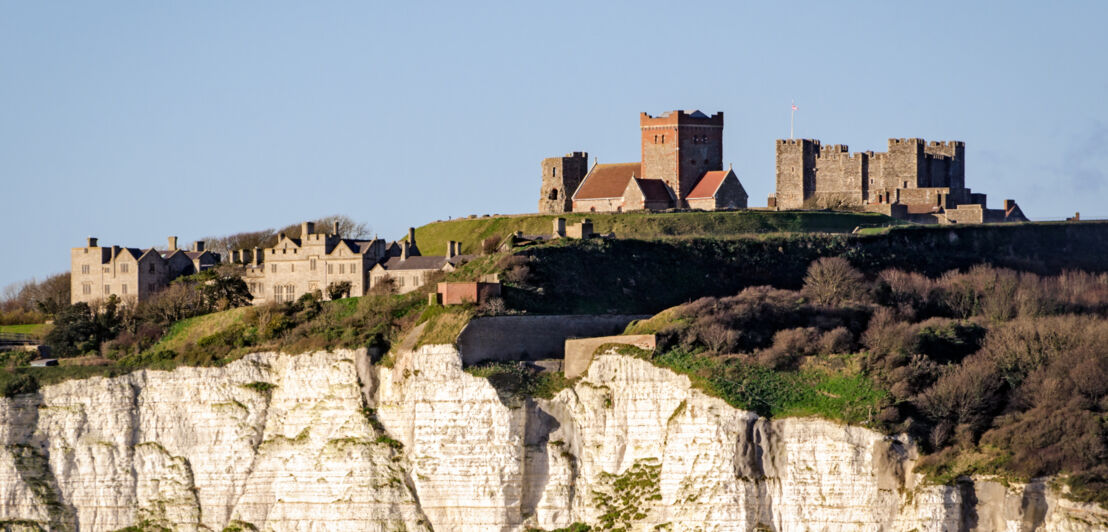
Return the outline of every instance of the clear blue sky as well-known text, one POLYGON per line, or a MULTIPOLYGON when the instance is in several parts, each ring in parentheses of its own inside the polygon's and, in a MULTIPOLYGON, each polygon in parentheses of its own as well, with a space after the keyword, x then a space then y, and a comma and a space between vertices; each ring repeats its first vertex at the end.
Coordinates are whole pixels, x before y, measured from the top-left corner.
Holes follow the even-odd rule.
POLYGON ((367 223, 384 238, 400 237, 407 226, 468 214, 533 212, 536 208, 540 158, 584 149, 604 163, 638 160, 638 114, 679 108, 726 112, 724 160, 731 163, 757 206, 773 189, 774 139, 788 135, 788 104, 796 99, 798 135, 880 152, 890 136, 967 141, 967 184, 997 204, 1014 197, 1034 220, 1072 215, 1108 217, 1108 30, 1108 2, 829 2, 667 2, 550 2, 34 2, 0 1, 0 206, 6 229, 0 232, 0 285, 68 270, 68 252, 91 235, 110 245, 163 246, 167 235, 193 238, 273 227, 339 212, 367 223))

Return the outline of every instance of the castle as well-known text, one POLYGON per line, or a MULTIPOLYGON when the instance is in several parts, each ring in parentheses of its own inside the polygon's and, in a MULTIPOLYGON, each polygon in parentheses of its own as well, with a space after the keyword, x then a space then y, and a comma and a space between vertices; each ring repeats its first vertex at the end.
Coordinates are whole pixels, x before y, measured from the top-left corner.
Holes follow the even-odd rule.
POLYGON ((888 152, 876 153, 871 151, 850 153, 846 145, 821 146, 820 141, 811 139, 779 139, 776 143, 776 193, 769 198, 768 207, 779 209, 854 208, 876 212, 920 223, 971 223, 1028 221, 1014 200, 1005 200, 1003 209, 987 209, 985 194, 973 192, 965 186, 965 143, 960 141, 926 142, 920 138, 903 139, 888 139, 888 152))
POLYGON ((689 208, 711 210, 730 208, 747 208, 747 194, 733 171, 722 167, 723 112, 709 116, 699 111, 671 111, 655 117, 645 113, 640 113, 641 161, 636 163, 594 164, 589 168, 587 152, 572 152, 563 157, 543 159, 539 207, 540 213, 589 212, 620 212, 634 210, 659 210, 675 208, 689 208))

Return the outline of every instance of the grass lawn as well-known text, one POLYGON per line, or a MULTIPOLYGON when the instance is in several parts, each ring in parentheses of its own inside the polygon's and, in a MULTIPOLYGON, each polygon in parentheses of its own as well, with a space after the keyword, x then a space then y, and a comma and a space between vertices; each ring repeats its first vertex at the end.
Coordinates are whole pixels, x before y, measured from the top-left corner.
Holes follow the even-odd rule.
POLYGON ((431 223, 416 229, 416 239, 423 255, 440 255, 445 253, 447 240, 462 241, 462 253, 479 254, 481 241, 490 236, 504 237, 517 231, 522 231, 526 234, 551 234, 553 219, 563 216, 569 225, 588 217, 593 222, 595 231, 604 234, 614 232, 618 238, 648 239, 674 237, 726 237, 755 234, 807 232, 826 233, 849 233, 859 226, 896 225, 906 223, 880 214, 820 211, 744 211, 654 213, 646 212, 618 213, 570 213, 559 215, 523 215, 468 218, 431 223))
POLYGON ((48 332, 50 325, 46 324, 22 324, 20 325, 0 325, 0 333, 12 333, 21 334, 42 335, 48 332))

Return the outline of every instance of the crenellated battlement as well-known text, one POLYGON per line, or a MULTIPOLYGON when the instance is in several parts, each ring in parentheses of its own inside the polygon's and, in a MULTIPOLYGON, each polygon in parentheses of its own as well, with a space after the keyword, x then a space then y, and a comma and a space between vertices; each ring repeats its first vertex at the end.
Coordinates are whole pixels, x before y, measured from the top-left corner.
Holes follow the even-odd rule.
POLYGON ((698 110, 691 111, 679 110, 664 112, 656 117, 645 112, 640 112, 640 127, 675 126, 700 126, 723 127, 723 123, 724 115, 722 111, 713 114, 709 116, 698 110))

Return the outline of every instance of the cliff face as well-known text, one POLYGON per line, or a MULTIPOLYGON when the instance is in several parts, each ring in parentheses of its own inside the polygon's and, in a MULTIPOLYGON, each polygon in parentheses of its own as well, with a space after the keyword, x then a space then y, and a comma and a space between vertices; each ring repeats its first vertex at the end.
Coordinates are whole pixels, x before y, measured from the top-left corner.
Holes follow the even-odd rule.
POLYGON ((0 519, 55 530, 113 530, 144 521, 178 530, 222 529, 233 520, 279 530, 385 530, 426 528, 416 499, 407 486, 402 457, 378 437, 363 412, 353 352, 295 356, 253 355, 222 368, 182 368, 172 371, 142 371, 113 379, 93 378, 44 387, 39 394, 0 401, 0 519))
POLYGON ((486 380, 462 372, 459 354, 450 346, 429 346, 399 357, 393 368, 367 367, 362 353, 344 351, 295 356, 259 353, 222 368, 182 368, 171 372, 143 371, 112 379, 97 378, 44 387, 40 394, 0 402, 0 520, 10 527, 110 530, 146 521, 181 530, 221 529, 237 520, 267 530, 519 530, 528 526, 556 528, 578 521, 639 529, 764 530, 1096 530, 1108 528, 1108 512, 1056 498, 1043 484, 1006 487, 986 480, 954 487, 924 485, 912 471, 916 451, 910 442, 813 418, 768 421, 693 390, 685 378, 636 359, 611 355, 597 357, 583 379, 551 400, 504 402, 486 380), (374 427, 377 418, 388 435, 374 427))

